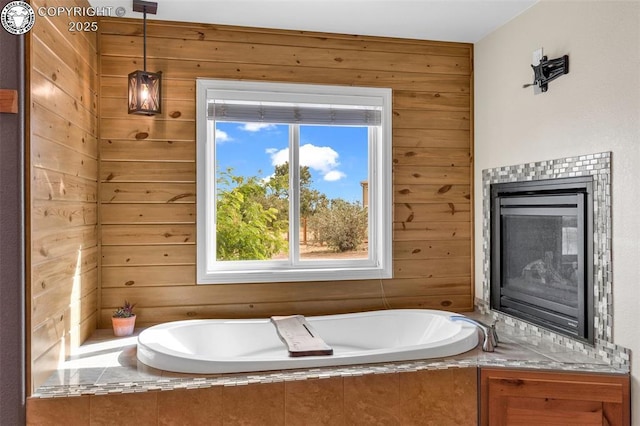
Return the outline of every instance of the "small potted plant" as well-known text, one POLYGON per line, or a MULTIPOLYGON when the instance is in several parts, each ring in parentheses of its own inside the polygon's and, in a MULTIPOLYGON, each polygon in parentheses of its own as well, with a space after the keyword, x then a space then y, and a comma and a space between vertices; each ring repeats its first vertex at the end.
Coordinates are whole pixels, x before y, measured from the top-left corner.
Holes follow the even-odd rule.
POLYGON ((133 311, 135 304, 131 304, 125 300, 124 305, 120 307, 113 312, 112 319, 113 330, 115 336, 127 336, 132 334, 134 330, 136 317, 135 313, 133 311))

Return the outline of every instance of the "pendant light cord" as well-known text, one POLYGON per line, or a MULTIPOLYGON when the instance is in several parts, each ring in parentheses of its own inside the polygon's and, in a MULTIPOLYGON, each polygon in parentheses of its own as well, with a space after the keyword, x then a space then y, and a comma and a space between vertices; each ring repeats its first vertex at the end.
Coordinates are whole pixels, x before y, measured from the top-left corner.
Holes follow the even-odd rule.
POLYGON ((146 12, 146 6, 143 6, 143 69, 146 73, 146 12))

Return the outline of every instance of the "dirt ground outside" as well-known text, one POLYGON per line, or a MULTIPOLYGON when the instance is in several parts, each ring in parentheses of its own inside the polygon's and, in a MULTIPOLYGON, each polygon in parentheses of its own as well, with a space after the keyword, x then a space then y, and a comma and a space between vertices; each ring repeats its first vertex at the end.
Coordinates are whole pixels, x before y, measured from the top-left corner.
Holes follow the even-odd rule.
MULTIPOLYGON (((368 256, 368 248, 366 243, 356 250, 343 252, 337 252, 327 246, 312 244, 300 244, 300 255, 301 259, 312 260, 331 260, 354 259, 366 259, 368 256)), ((289 255, 285 253, 281 253, 273 257, 274 260, 279 259, 286 259, 289 255)))

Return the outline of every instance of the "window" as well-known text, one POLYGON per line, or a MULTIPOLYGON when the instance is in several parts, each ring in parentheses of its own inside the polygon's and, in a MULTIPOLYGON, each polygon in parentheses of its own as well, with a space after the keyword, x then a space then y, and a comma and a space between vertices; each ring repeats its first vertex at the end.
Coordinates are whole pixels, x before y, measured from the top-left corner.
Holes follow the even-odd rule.
POLYGON ((391 111, 391 89, 199 79, 197 83, 197 269, 199 284, 391 278, 392 274, 391 111))

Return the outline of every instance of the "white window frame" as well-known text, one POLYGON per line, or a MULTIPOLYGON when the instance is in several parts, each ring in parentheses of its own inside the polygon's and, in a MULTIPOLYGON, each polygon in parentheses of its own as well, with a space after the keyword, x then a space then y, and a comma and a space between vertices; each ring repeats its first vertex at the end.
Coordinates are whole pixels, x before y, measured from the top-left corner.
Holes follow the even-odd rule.
MULTIPOLYGON (((208 79, 196 79, 197 169, 197 284, 208 284, 344 280, 371 279, 384 279, 392 277, 392 118, 392 89, 379 88, 222 80, 208 79), (368 195, 369 245, 369 259, 304 261, 293 264, 289 261, 216 261, 215 220, 215 140, 208 142, 208 133, 211 120, 207 120, 207 102, 212 99, 231 99, 241 100, 314 103, 329 105, 360 105, 381 107, 381 124, 378 129, 370 128, 369 135, 368 195)), ((290 151, 290 185, 297 181, 299 172, 296 161, 292 161, 297 155, 298 144, 292 144, 290 151)), ((299 220, 290 220, 291 247, 297 249, 299 241, 299 220)), ((298 194, 291 190, 291 211, 298 211, 298 194)))

